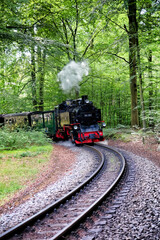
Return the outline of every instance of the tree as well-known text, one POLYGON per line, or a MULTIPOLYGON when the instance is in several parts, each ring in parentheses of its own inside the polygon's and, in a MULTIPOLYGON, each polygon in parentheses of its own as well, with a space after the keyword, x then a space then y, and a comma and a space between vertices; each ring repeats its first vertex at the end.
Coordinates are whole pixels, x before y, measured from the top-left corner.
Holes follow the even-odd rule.
POLYGON ((46 50, 44 49, 38 48, 38 70, 39 80, 38 78, 39 82, 39 101, 38 106, 39 104, 39 109, 40 111, 44 111, 44 89, 45 73, 45 68, 46 54, 46 50))
POLYGON ((138 20, 139 24, 139 35, 140 43, 138 46, 138 50, 141 51, 141 64, 138 63, 138 69, 140 65, 141 81, 139 82, 144 84, 139 86, 143 89, 143 106, 145 102, 145 107, 142 108, 142 121, 146 123, 148 126, 153 128, 156 121, 156 113, 158 109, 156 100, 158 96, 156 91, 155 95, 155 89, 157 89, 157 74, 159 70, 158 63, 158 58, 157 53, 158 49, 158 31, 157 33, 158 27, 157 23, 159 20, 159 6, 158 1, 148 0, 144 2, 140 0, 138 4, 139 10, 139 16, 138 20), (142 73, 143 74, 143 83, 142 81, 142 73))
POLYGON ((138 32, 136 14, 136 0, 128 0, 128 10, 129 28, 129 32, 128 30, 129 38, 129 63, 130 77, 130 81, 131 99, 131 124, 132 126, 137 125, 138 127, 139 123, 138 115, 137 100, 137 57, 136 59, 137 53, 137 44, 138 32))

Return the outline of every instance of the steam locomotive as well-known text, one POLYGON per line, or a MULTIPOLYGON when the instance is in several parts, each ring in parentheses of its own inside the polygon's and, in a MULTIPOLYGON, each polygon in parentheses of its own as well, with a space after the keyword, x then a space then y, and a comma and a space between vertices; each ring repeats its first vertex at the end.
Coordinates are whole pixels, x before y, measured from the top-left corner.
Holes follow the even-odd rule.
POLYGON ((34 129, 44 129, 47 134, 55 140, 66 140, 71 139, 76 145, 86 143, 92 143, 104 140, 102 128, 106 126, 104 122, 101 119, 101 110, 94 107, 92 102, 88 100, 88 98, 85 94, 82 98, 75 100, 69 100, 65 101, 56 107, 54 110, 42 112, 41 111, 37 112, 29 112, 12 114, 8 114, 0 115, 0 125, 6 125, 13 129, 19 127, 30 127, 34 129))

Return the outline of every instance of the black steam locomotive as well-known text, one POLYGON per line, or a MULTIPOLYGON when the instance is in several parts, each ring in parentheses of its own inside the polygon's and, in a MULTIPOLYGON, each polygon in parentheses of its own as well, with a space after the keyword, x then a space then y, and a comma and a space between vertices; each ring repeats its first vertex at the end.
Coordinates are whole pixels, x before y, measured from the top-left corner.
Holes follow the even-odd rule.
POLYGON ((89 101, 86 95, 81 98, 76 100, 69 100, 65 101, 56 107, 55 110, 42 112, 28 112, 24 113, 8 114, 0 115, 0 124, 9 126, 10 128, 25 127, 29 126, 32 128, 41 129, 41 128, 45 129, 46 133, 55 140, 64 140, 71 139, 73 143, 77 144, 90 143, 96 142, 104 140, 102 129, 105 125, 105 123, 101 121, 101 111, 93 106, 93 103, 89 101))
POLYGON ((55 110, 56 128, 57 129, 56 134, 56 138, 66 139, 71 138, 73 142, 77 144, 88 143, 96 142, 105 140, 104 139, 102 129, 104 126, 105 128, 105 123, 101 121, 101 111, 93 106, 93 103, 89 101, 86 95, 81 98, 82 99, 72 100, 68 100, 59 105, 55 110))

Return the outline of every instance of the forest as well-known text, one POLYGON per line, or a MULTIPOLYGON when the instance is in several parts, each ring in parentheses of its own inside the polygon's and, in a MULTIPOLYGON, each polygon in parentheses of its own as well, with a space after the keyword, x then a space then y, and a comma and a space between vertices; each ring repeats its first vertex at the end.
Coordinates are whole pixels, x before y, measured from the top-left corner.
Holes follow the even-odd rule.
POLYGON ((155 129, 160 127, 160 40, 159 27, 160 17, 160 0, 84 0, 1 0, 0 5, 0 17, 1 21, 0 28, 0 114, 30 111, 36 111, 51 110, 58 104, 67 99, 80 97, 82 95, 88 95, 89 99, 93 102, 95 106, 101 109, 103 118, 109 127, 114 127, 118 125, 155 129), (72 78, 78 78, 78 86, 73 83, 70 88, 65 91, 61 82, 61 78, 66 77, 63 71, 68 65, 72 73, 71 79, 66 79, 69 85, 72 78))

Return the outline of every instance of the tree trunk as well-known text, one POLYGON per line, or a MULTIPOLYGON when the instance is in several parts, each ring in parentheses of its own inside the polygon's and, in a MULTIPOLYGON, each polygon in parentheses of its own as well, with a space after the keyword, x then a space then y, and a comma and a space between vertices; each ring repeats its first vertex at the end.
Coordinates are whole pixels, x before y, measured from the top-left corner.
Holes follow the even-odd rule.
POLYGON ((130 81, 131 99, 131 126, 139 125, 138 113, 137 104, 137 78, 136 67, 137 69, 136 62, 136 56, 137 46, 136 48, 137 42, 137 38, 138 34, 137 30, 136 11, 136 1, 134 0, 128 0, 128 7, 129 13, 128 11, 129 25, 129 63, 130 77, 130 81))
POLYGON ((144 130, 146 129, 146 125, 145 112, 144 98, 143 95, 143 85, 142 87, 143 83, 142 76, 141 66, 140 55, 140 51, 138 37, 137 38, 137 61, 138 65, 137 63, 138 72, 139 82, 140 94, 141 110, 142 123, 143 129, 144 130))
MULTIPOLYGON (((0 70, 0 74, 2 77, 2 81, 1 79, 2 83, 2 89, 0 89, 0 91, 2 95, 1 94, 2 98, 2 105, 5 109, 6 102, 5 93, 4 95, 5 91, 5 61, 3 60, 1 60, 0 68, 1 72, 0 70)), ((3 53, 5 54, 5 50, 3 53)))
MULTIPOLYGON (((153 104, 154 104, 153 97, 153 81, 152 76, 153 78, 152 73, 152 51, 153 50, 149 49, 148 54, 148 70, 149 86, 149 127, 154 128, 153 110, 154 109, 153 104)), ((146 3, 146 4, 148 12, 146 20, 147 20, 148 34, 148 42, 151 43, 152 43, 152 17, 150 9, 152 8, 152 4, 149 2, 146 3)))
POLYGON ((44 84, 45 68, 46 53, 45 49, 43 50, 39 48, 38 51, 38 66, 39 64, 38 68, 39 82, 39 111, 44 111, 44 84))
POLYGON ((149 84, 149 127, 153 127, 152 128, 154 127, 153 111, 153 89, 152 74, 152 52, 153 51, 149 50, 148 63, 148 68, 149 84))
POLYGON ((122 124, 122 118, 121 105, 121 98, 120 91, 117 95, 117 105, 118 103, 117 110, 117 118, 118 124, 122 124))
POLYGON ((32 83, 31 81, 32 85, 32 98, 33 110, 36 111, 37 109, 37 104, 36 89, 36 73, 35 58, 35 47, 34 44, 31 48, 31 75, 32 83))

